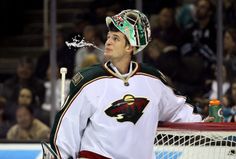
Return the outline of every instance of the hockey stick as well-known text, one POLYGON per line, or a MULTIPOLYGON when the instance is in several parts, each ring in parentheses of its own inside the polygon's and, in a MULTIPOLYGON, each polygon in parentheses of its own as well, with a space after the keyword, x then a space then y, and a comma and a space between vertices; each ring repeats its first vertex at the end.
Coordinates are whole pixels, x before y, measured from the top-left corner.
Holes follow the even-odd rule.
MULTIPOLYGON (((43 152, 43 158, 41 159, 58 159, 59 157, 57 155, 52 149, 45 141, 41 141, 41 144, 43 152)), ((65 81, 67 70, 67 68, 63 67, 61 69, 60 67, 61 81, 61 107, 63 106, 65 98, 65 81)))
POLYGON ((43 150, 43 158, 41 159, 58 159, 58 157, 56 153, 51 149, 45 141, 41 141, 41 145, 43 150))
POLYGON ((61 81, 61 108, 63 106, 65 98, 65 82, 67 70, 67 68, 63 67, 61 69, 60 67, 61 81))

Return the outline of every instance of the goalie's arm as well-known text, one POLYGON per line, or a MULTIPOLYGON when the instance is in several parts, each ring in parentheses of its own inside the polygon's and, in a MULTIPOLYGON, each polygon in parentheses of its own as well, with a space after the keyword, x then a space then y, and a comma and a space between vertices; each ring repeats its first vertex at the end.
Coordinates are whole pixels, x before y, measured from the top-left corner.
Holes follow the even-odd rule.
POLYGON ((165 85, 163 85, 163 91, 161 101, 159 106, 160 108, 160 121, 177 122, 197 122, 202 121, 202 119, 201 115, 193 113, 193 106, 187 103, 185 98, 186 97, 175 94, 175 93, 172 88, 165 85))
POLYGON ((91 115, 89 106, 84 93, 79 91, 77 94, 70 98, 69 99, 63 109, 57 113, 56 117, 50 138, 50 142, 53 149, 57 154, 59 158, 66 159, 72 157, 72 158, 76 158, 76 156, 80 150, 81 138, 83 134, 84 129, 86 128, 87 122, 89 118, 91 115))

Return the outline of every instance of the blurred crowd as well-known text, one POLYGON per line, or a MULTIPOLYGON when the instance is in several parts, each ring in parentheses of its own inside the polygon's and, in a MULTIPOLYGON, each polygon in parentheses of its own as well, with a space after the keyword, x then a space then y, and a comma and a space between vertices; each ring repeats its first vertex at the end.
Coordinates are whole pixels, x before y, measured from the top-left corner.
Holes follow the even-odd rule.
MULTIPOLYGON (((152 40, 143 52, 143 62, 147 63, 154 66, 165 74, 172 86, 182 94, 188 97, 188 101, 196 107, 195 111, 199 113, 205 118, 208 114, 208 106, 209 100, 217 98, 217 79, 218 73, 216 65, 217 59, 216 48, 217 22, 215 2, 210 0, 179 0, 179 1, 167 0, 153 1, 149 3, 144 3, 144 13, 146 13, 150 20, 152 31, 152 40)), ((50 130, 50 115, 51 105, 50 96, 51 92, 50 75, 49 51, 39 56, 36 60, 29 57, 22 57, 18 62, 15 75, 11 78, 5 80, 0 86, 0 139, 19 140, 35 140, 48 139, 50 130)), ((78 15, 77 19, 74 23, 74 29, 69 32, 65 32, 59 29, 57 35, 57 67, 56 98, 57 110, 60 109, 60 78, 59 67, 66 67, 68 70, 66 84, 66 93, 68 91, 70 80, 76 72, 82 68, 98 63, 102 63, 106 60, 98 50, 92 47, 78 48, 69 48, 65 45, 65 41, 70 41, 73 37, 83 38, 84 36, 85 41, 91 42, 103 50, 106 37, 106 33, 107 29, 104 21, 106 16, 115 14, 119 12, 123 9, 134 8, 133 3, 124 3, 130 5, 125 5, 118 1, 107 1, 94 1, 91 5, 90 12, 82 15, 78 15)), ((223 0, 223 21, 224 25, 223 42, 223 63, 222 74, 223 82, 222 89, 223 97, 222 101, 223 108, 224 122, 236 122, 236 20, 236 1, 232 0, 223 0)))

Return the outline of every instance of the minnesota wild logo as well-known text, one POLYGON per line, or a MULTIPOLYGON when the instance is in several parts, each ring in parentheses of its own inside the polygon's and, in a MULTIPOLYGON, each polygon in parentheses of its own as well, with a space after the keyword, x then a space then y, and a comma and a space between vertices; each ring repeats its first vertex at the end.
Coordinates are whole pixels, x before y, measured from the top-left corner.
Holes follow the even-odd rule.
POLYGON ((118 122, 122 122, 129 121, 135 124, 143 114, 143 111, 149 102, 150 101, 145 98, 137 98, 132 95, 128 94, 124 96, 123 99, 118 100, 112 103, 112 105, 107 109, 105 111, 106 114, 111 117, 115 117, 118 122))

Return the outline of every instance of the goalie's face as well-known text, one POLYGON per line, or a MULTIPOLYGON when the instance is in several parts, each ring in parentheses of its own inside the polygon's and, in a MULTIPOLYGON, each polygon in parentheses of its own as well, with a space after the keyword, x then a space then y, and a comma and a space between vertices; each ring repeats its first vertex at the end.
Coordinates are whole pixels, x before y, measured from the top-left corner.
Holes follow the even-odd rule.
POLYGON ((127 59, 129 56, 130 58, 133 50, 133 47, 129 44, 124 34, 120 32, 109 31, 107 35, 107 39, 105 45, 105 49, 104 54, 107 60, 112 60, 110 61, 118 60, 122 60, 123 58, 127 59))

